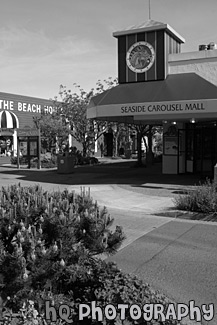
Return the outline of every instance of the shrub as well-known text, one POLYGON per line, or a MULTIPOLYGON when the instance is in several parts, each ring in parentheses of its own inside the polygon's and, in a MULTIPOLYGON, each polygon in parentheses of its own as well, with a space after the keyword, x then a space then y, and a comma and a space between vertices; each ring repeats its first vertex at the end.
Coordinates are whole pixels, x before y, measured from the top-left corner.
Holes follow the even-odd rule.
MULTIPOLYGON (((44 168, 53 168, 57 167, 57 156, 53 155, 50 157, 42 156, 41 161, 41 167, 44 168)), ((93 165, 98 164, 98 159, 94 157, 84 157, 80 155, 81 156, 76 156, 76 165, 93 165)), ((37 168, 38 166, 38 158, 32 158, 30 162, 30 168, 37 168)), ((19 159, 20 165, 27 165, 28 163, 28 158, 26 157, 20 157, 19 159)), ((17 165, 17 157, 11 157, 11 164, 13 164, 17 165)))
MULTIPOLYGON (((43 157, 41 160, 41 167, 44 168, 53 168, 57 167, 57 157, 53 155, 53 156, 49 158, 47 157, 43 157)), ((30 167, 33 168, 37 168, 38 166, 38 158, 35 158, 31 160, 30 167)))
POLYGON ((7 188, 2 188, 0 195, 0 232, 1 248, 0 263, 1 275, 4 287, 2 291, 2 297, 24 295, 23 290, 28 282, 28 287, 42 289, 48 280, 55 287, 56 293, 60 291, 68 290, 68 285, 65 289, 57 287, 56 280, 58 276, 62 276, 62 269, 58 274, 57 269, 63 259, 66 266, 74 267, 78 267, 81 256, 92 256, 104 253, 113 254, 122 242, 124 238, 122 229, 118 228, 113 232, 109 229, 113 221, 105 208, 100 211, 97 203, 93 201, 89 194, 82 191, 80 195, 76 195, 74 192, 70 193, 66 190, 63 192, 52 192, 54 193, 43 192, 39 186, 31 187, 23 187, 15 185, 7 188))
POLYGON ((180 195, 174 199, 174 201, 176 208, 182 210, 186 210, 195 212, 210 213, 216 213, 217 209, 217 199, 216 184, 211 182, 207 179, 205 183, 198 186, 193 190, 188 191, 186 195, 180 195))
MULTIPOLYGON (((28 164, 28 160, 27 157, 22 157, 24 156, 20 157, 19 156, 19 161, 20 165, 24 165, 28 164)), ((18 158, 16 157, 11 157, 10 161, 11 159, 11 164, 13 164, 17 165, 18 158)))
MULTIPOLYGON (((53 168, 57 166, 57 160, 56 156, 52 156, 51 158, 46 157, 42 157, 41 162, 41 167, 44 168, 53 168)), ((30 162, 30 167, 33 168, 37 168, 38 166, 38 158, 32 158, 30 162)), ((19 160, 20 165, 27 165, 29 162, 27 157, 20 157, 19 160)), ((17 157, 11 157, 11 164, 17 165, 17 157)))
POLYGON ((78 165, 83 165, 96 164, 98 163, 98 159, 94 157, 88 156, 83 156, 82 152, 81 152, 75 147, 71 147, 69 153, 69 155, 74 155, 75 157, 75 164, 78 165))
POLYGON ((98 159, 94 157, 82 157, 77 163, 77 164, 82 165, 91 165, 98 164, 98 159))
MULTIPOLYGON (((93 324, 93 320, 86 318, 83 322, 78 319, 78 307, 80 303, 90 304, 92 300, 102 307, 109 303, 115 305, 123 303, 137 303, 141 305, 147 303, 158 303, 167 304, 166 298, 152 291, 149 286, 144 284, 136 277, 122 273, 115 264, 104 261, 98 255, 102 253, 114 254, 121 244, 125 237, 121 227, 117 226, 114 232, 110 230, 113 220, 105 208, 100 210, 97 204, 90 196, 90 191, 85 191, 82 187, 79 195, 68 191, 48 193, 38 186, 28 187, 22 187, 18 184, 0 190, 0 285, 4 308, 2 325, 11 324, 33 324, 37 325, 44 324, 67 324, 67 322, 59 320, 54 323, 45 320, 45 302, 47 301, 58 309, 63 303, 69 305, 73 314, 73 324, 93 324)), ((118 320, 97 322, 95 324, 118 324, 118 320)), ((135 324, 127 313, 128 324, 135 324)), ((142 318, 136 324, 146 324, 142 318)), ((176 322, 168 321, 163 324, 176 324, 176 322)), ((0 317, 1 315, 1 302, 0 304, 0 317)))

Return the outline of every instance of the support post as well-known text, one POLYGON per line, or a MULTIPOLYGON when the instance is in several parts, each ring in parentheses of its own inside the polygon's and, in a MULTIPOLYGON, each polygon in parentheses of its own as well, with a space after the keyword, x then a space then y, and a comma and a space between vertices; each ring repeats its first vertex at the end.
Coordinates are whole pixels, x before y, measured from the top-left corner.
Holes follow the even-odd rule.
POLYGON ((31 167, 31 163, 30 150, 30 138, 28 135, 27 140, 27 155, 28 165, 28 169, 32 168, 31 167))
POLYGON ((143 165, 142 160, 142 150, 141 146, 142 136, 141 132, 137 131, 137 156, 138 154, 137 159, 137 164, 138 166, 142 166, 143 165))
POLYGON ((17 141, 17 169, 20 169, 20 141, 18 136, 17 141))
POLYGON ((38 128, 38 169, 41 169, 41 138, 40 125, 38 128))
POLYGON ((217 189, 217 162, 216 165, 214 167, 214 183, 217 189))
POLYGON ((17 131, 15 128, 13 135, 13 157, 16 157, 17 155, 17 143, 18 139, 17 138, 17 131))
POLYGON ((3 321, 3 300, 1 296, 0 297, 0 321, 3 321))

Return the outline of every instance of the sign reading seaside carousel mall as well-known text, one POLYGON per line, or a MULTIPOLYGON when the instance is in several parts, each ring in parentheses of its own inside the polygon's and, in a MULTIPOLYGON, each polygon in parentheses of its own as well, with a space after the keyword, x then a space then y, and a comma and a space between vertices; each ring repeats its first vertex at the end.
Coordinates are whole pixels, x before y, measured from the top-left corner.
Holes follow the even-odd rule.
POLYGON ((148 116, 156 120, 159 116, 168 115, 172 113, 180 117, 185 114, 197 113, 202 115, 203 114, 209 114, 209 116, 217 117, 217 99, 205 99, 207 100, 189 101, 167 102, 132 103, 122 104, 99 105, 91 107, 87 110, 87 114, 88 118, 110 116, 144 116, 148 116))
POLYGON ((158 113, 165 112, 186 111, 191 111, 195 110, 197 111, 201 110, 205 110, 205 106, 203 102, 193 102, 191 103, 177 103, 163 104, 159 103, 155 104, 137 105, 131 105, 121 106, 121 112, 122 114, 127 113, 153 113, 157 112, 158 113))

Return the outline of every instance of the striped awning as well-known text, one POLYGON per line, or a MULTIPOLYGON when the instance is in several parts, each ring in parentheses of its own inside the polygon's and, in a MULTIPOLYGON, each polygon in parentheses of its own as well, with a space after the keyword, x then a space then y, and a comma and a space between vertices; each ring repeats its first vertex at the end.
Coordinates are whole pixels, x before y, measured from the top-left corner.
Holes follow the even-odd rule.
POLYGON ((17 117, 13 112, 7 111, 0 111, 0 130, 1 128, 8 129, 12 129, 19 128, 19 121, 17 117))

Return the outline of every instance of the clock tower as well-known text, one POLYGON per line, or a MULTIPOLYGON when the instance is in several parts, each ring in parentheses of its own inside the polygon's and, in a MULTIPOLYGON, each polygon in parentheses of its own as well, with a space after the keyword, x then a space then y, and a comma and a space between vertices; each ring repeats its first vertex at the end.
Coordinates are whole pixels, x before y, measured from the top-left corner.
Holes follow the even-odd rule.
POLYGON ((118 79, 120 84, 125 83, 139 82, 163 80, 167 77, 168 71, 168 54, 180 53, 181 49, 181 44, 186 41, 167 24, 150 20, 148 21, 142 24, 128 28, 122 31, 114 32, 112 35, 118 39, 118 79))

